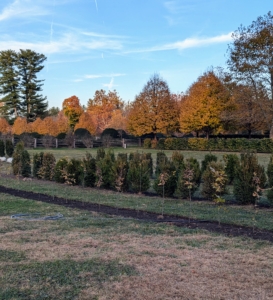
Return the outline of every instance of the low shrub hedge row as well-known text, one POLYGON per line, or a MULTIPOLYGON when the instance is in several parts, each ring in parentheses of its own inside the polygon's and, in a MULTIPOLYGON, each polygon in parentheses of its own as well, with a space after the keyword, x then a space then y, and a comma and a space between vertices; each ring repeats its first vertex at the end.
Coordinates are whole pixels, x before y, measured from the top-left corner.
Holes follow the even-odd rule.
MULTIPOLYGON (((268 138, 258 139, 236 138, 231 138, 227 139, 221 138, 213 138, 209 139, 201 138, 162 138, 158 140, 157 149, 166 150, 178 150, 211 151, 222 151, 239 152, 248 150, 254 152, 273 153, 273 140, 268 138)), ((145 148, 149 148, 149 141, 144 141, 145 148)))

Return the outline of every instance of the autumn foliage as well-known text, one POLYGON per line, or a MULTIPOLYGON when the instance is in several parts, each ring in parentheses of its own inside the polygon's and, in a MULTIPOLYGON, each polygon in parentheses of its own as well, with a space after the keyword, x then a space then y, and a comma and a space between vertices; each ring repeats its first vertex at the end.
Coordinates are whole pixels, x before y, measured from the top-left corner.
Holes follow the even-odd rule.
POLYGON ((179 113, 176 108, 176 104, 170 93, 167 83, 156 74, 150 78, 150 79, 144 87, 142 91, 136 98, 132 105, 128 118, 127 129, 133 134, 139 136, 149 133, 153 133, 154 136, 158 133, 170 134, 178 129, 178 119, 179 113))
POLYGON ((91 135, 94 135, 96 131, 96 128, 94 123, 93 120, 92 116, 87 112, 83 112, 79 119, 79 121, 76 125, 74 129, 83 128, 89 131, 91 135))
POLYGON ((229 95, 220 79, 215 74, 213 71, 209 71, 198 78, 196 82, 192 84, 181 104, 180 123, 180 128, 182 132, 189 133, 193 131, 197 132, 205 132, 207 136, 213 132, 215 132, 221 128, 221 121, 220 114, 224 111, 229 95))
MULTIPOLYGON (((87 110, 91 115, 96 129, 96 133, 99 134, 105 129, 111 127, 113 124, 113 122, 117 124, 117 116, 123 117, 122 116, 123 103, 116 91, 108 91, 108 93, 104 90, 96 90, 94 97, 88 101, 87 110)), ((121 128, 116 128, 116 125, 114 129, 123 129, 121 128)), ((125 125, 120 125, 123 126, 125 125)))
POLYGON ((16 118, 16 119, 12 128, 12 133, 16 135, 20 135, 24 133, 29 132, 29 125, 28 127, 27 119, 25 118, 20 117, 16 118))
POLYGON ((68 117, 70 127, 73 129, 78 121, 83 111, 82 107, 81 107, 79 98, 75 96, 71 96, 71 97, 64 100, 62 105, 64 114, 68 117))
POLYGON ((5 118, 0 118, 0 131, 2 134, 6 134, 11 132, 11 126, 10 126, 5 118))

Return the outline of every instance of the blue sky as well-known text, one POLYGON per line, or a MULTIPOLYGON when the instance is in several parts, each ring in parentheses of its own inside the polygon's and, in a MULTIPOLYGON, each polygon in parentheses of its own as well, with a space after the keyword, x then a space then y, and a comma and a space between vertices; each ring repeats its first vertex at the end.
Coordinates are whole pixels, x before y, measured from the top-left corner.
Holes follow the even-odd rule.
POLYGON ((44 69, 39 73, 39 78, 45 80, 43 88, 43 95, 47 96, 49 107, 56 106, 61 107, 63 100, 73 95, 78 96, 82 104, 86 105, 89 98, 93 97, 96 90, 103 89, 115 89, 124 101, 133 101, 136 96, 154 73, 159 73, 162 78, 168 82, 171 92, 176 93, 184 92, 202 73, 212 66, 226 67, 227 53, 227 45, 232 42, 231 33, 238 28, 240 24, 248 25, 259 16, 264 14, 273 9, 273 0, 1 0, 0 7, 0 50, 8 50, 31 49, 37 52, 45 54, 47 58, 44 69))

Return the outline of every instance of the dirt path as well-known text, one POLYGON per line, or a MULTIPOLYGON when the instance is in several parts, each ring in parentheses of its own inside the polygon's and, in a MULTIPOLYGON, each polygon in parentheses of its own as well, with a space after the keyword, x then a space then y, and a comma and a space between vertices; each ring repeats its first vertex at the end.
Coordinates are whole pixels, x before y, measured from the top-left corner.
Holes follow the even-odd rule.
POLYGON ((149 212, 140 210, 139 211, 130 209, 121 208, 117 208, 109 206, 77 201, 75 200, 68 200, 63 198, 50 196, 44 194, 25 191, 0 186, 0 193, 4 193, 23 198, 55 204, 62 205, 67 207, 80 209, 90 211, 103 213, 111 215, 116 215, 125 217, 129 217, 141 220, 156 222, 162 222, 194 229, 202 229, 230 236, 245 236, 250 238, 264 240, 273 242, 273 231, 265 230, 260 229, 221 223, 219 226, 218 222, 208 221, 204 221, 193 219, 189 222, 189 218, 168 215, 164 215, 164 218, 159 214, 149 212))

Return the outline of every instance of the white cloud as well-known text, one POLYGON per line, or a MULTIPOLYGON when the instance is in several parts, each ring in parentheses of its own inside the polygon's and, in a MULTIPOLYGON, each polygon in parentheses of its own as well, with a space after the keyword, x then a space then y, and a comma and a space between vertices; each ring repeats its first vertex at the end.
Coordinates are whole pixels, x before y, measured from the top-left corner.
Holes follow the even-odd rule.
POLYGON ((72 52, 76 53, 80 53, 87 52, 91 50, 117 50, 122 49, 122 44, 118 41, 110 39, 96 39, 84 38, 79 35, 71 33, 64 33, 58 38, 53 41, 45 41, 25 42, 13 40, 5 36, 4 40, 0 41, 0 50, 4 50, 9 49, 17 51, 20 49, 31 49, 35 51, 47 54, 60 53, 72 52))
POLYGON ((232 40, 232 32, 230 33, 213 37, 197 38, 188 38, 182 41, 164 45, 163 46, 158 48, 159 52, 161 50, 173 50, 175 49, 180 50, 208 45, 213 44, 228 42, 232 40))
POLYGON ((35 17, 48 14, 49 13, 45 8, 33 3, 31 0, 15 0, 14 2, 7 6, 1 11, 0 16, 0 21, 3 21, 11 18, 22 17, 27 18, 31 16, 35 16, 35 17))
POLYGON ((114 35, 109 35, 101 34, 94 32, 81 31, 80 33, 83 35, 95 37, 106 38, 112 38, 112 39, 116 38, 120 39, 123 38, 127 38, 126 36, 114 35))
POLYGON ((128 51, 125 53, 138 53, 162 51, 173 50, 178 50, 180 51, 189 48, 195 48, 203 46, 207 46, 209 45, 228 42, 232 40, 232 32, 229 33, 213 37, 195 38, 188 38, 182 41, 166 44, 149 48, 136 50, 128 51))

